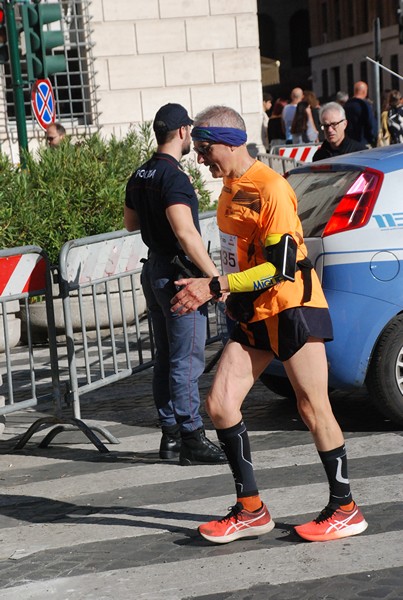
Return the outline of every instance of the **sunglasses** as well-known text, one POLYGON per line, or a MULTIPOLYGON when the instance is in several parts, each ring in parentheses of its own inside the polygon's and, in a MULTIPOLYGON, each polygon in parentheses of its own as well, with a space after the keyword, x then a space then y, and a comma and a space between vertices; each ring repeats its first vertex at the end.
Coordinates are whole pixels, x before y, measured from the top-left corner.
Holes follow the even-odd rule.
POLYGON ((327 130, 331 127, 332 129, 336 129, 340 123, 341 124, 344 120, 345 122, 345 119, 342 119, 338 122, 334 122, 327 124, 322 124, 321 127, 322 130, 327 130))
POLYGON ((211 142, 203 146, 197 147, 199 148, 194 147, 195 152, 200 155, 202 156, 206 156, 210 153, 211 149, 212 146, 218 142, 211 142))

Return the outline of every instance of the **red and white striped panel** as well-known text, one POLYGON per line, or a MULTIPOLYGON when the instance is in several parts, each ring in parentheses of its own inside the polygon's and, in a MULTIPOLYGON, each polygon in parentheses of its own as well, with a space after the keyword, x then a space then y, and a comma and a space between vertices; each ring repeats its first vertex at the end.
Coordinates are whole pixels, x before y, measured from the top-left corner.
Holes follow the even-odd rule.
POLYGON ((142 240, 140 235, 129 235, 123 237, 75 246, 69 249, 66 259, 66 264, 61 265, 61 273, 63 278, 70 283, 80 284, 91 283, 101 279, 124 274, 139 268, 142 266, 141 259, 147 257, 147 249, 142 240))
POLYGON ((303 146, 300 145, 296 146, 288 145, 283 147, 279 147, 278 150, 279 156, 286 158, 291 158, 303 162, 312 162, 312 158, 319 146, 318 144, 310 146, 309 145, 303 146))
MULTIPOLYGON (((126 274, 142 267, 142 259, 147 257, 148 250, 139 234, 129 235, 83 244, 78 239, 78 244, 70 247, 61 267, 61 275, 66 282, 77 284, 89 284, 107 278, 126 274)), ((219 239, 215 216, 200 219, 202 236, 206 246, 210 245, 211 251, 219 247, 219 239)))
POLYGON ((46 261, 41 255, 33 253, 23 254, 0 258, 0 297, 19 295, 28 292, 32 292, 44 290, 46 286, 46 281, 45 277, 46 271, 46 261))

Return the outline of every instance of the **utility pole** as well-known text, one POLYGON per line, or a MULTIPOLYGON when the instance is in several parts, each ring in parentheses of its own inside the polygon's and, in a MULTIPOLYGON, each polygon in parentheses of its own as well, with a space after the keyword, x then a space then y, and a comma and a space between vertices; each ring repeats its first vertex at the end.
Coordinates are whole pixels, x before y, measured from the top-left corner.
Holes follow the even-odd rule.
POLYGON ((66 71, 66 61, 64 56, 53 55, 52 51, 54 47, 63 46, 64 42, 63 32, 59 30, 49 30, 48 26, 53 23, 62 19, 62 10, 60 2, 54 2, 47 4, 41 4, 41 0, 0 0, 0 5, 4 10, 6 26, 7 47, 2 49, 0 39, 0 63, 5 61, 9 58, 10 64, 18 138, 20 153, 20 160, 24 166, 23 152, 28 151, 28 141, 24 101, 24 82, 22 77, 18 37, 20 33, 24 33, 26 48, 26 57, 28 81, 26 83, 32 84, 39 79, 46 78, 52 74, 66 71), (15 7, 19 3, 22 20, 22 24, 17 27, 15 15, 15 7))
POLYGON ((23 84, 19 54, 18 39, 18 35, 15 17, 14 7, 16 3, 15 0, 4 0, 3 3, 6 18, 7 36, 12 82, 17 128, 18 139, 20 152, 20 161, 24 151, 28 151, 28 141, 26 123, 26 119, 24 103, 23 84))
POLYGON ((374 99, 375 111, 375 115, 377 123, 378 133, 381 127, 381 103, 380 80, 380 69, 379 62, 380 64, 382 59, 381 54, 381 30, 380 21, 379 17, 374 19, 374 51, 375 59, 376 63, 374 63, 374 82, 375 94, 374 99))

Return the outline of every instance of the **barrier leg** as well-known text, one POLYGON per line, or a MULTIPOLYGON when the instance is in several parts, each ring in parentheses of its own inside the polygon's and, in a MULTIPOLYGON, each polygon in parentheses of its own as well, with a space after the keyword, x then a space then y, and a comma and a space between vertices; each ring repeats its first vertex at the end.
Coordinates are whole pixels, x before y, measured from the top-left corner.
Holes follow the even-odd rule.
POLYGON ((72 429, 74 426, 80 429, 96 447, 101 453, 108 453, 109 451, 105 445, 101 441, 85 423, 79 419, 76 419, 68 419, 63 423, 49 432, 45 438, 41 441, 40 447, 43 448, 47 447, 48 445, 55 436, 63 431, 68 429, 72 429))
POLYGON ((34 422, 25 433, 21 438, 14 448, 15 450, 19 450, 23 448, 30 438, 44 425, 50 426, 50 425, 59 423, 60 419, 54 416, 50 416, 48 417, 44 417, 34 422))
POLYGON ((52 416, 39 419, 33 423, 13 449, 18 450, 22 449, 32 436, 35 433, 44 425, 56 425, 45 437, 39 445, 40 448, 46 448, 53 439, 57 435, 63 431, 70 430, 74 428, 80 429, 96 447, 101 453, 109 453, 108 449, 95 434, 93 430, 97 431, 103 435, 110 443, 116 444, 120 443, 118 439, 101 426, 95 426, 91 428, 84 423, 81 419, 64 419, 63 421, 57 417, 52 416))

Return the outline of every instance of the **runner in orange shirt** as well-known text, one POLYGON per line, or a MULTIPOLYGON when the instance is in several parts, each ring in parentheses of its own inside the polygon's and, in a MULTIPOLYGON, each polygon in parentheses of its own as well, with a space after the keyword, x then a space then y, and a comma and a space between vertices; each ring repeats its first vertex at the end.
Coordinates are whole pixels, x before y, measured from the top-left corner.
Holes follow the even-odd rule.
POLYGON ((306 255, 301 224, 297 215, 297 199, 287 181, 268 167, 252 158, 246 148, 246 129, 242 117, 230 107, 213 106, 200 113, 195 120, 192 135, 199 162, 206 165, 214 178, 223 177, 223 189, 218 203, 217 218, 220 234, 224 274, 218 277, 180 280, 175 283, 182 288, 172 300, 172 310, 180 314, 195 310, 209 299, 226 298, 227 312, 236 322, 221 357, 214 380, 206 401, 206 407, 234 476, 237 500, 228 515, 200 526, 199 531, 204 538, 215 543, 226 543, 240 538, 269 532, 275 526, 266 505, 262 503, 254 475, 248 435, 241 413, 242 403, 251 387, 275 356, 282 361, 296 395, 298 409, 302 419, 311 432, 329 482, 330 496, 328 504, 315 520, 294 528, 302 538, 313 541, 326 541, 358 534, 366 529, 367 523, 353 500, 347 474, 347 460, 343 434, 333 414, 328 396, 327 365, 324 342, 333 336, 330 316, 320 283, 306 255))

